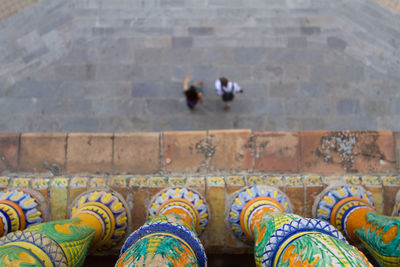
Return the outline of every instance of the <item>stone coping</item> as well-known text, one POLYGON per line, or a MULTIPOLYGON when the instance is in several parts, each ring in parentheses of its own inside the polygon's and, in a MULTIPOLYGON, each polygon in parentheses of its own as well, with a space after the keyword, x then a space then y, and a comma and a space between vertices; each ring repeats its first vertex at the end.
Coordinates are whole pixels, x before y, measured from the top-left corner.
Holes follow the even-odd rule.
POLYGON ((193 173, 204 174, 220 172, 230 173, 234 172, 255 173, 309 173, 325 175, 334 174, 363 174, 376 173, 387 174, 399 171, 400 135, 391 131, 345 131, 257 132, 244 129, 242 130, 215 130, 201 131, 106 133, 22 133, 0 134, 0 170, 3 174, 15 172, 51 173, 55 175, 64 175, 81 173, 96 174, 152 174, 175 173, 193 173))

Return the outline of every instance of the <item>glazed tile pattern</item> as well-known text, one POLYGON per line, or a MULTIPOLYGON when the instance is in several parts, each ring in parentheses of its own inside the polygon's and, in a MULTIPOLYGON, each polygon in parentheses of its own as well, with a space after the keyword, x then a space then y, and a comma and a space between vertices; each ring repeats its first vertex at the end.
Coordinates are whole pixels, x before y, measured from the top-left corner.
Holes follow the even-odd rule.
POLYGON ((6 190, 0 193, 0 236, 19 230, 23 230, 27 228, 44 222, 46 217, 46 205, 40 201, 39 193, 29 190, 17 190, 6 190))
MULTIPOLYGON (((397 249, 400 245, 400 235, 399 231, 400 217, 389 217, 377 214, 374 205, 372 198, 372 194, 360 186, 346 185, 326 188, 318 197, 313 209, 314 217, 330 223, 345 234, 347 238, 356 243, 361 243, 369 252, 381 266, 399 266, 400 262, 400 251, 397 249)), ((397 216, 398 203, 394 207, 394 215, 397 216)))
POLYGON ((197 266, 202 267, 206 266, 207 259, 204 248, 198 238, 191 229, 181 224, 179 217, 167 216, 159 216, 150 220, 143 226, 129 236, 121 250, 121 253, 116 266, 134 266, 148 264, 151 266, 161 266, 165 264, 167 266, 197 266), (170 253, 163 253, 167 251, 170 253))
POLYGON ((323 181, 321 177, 319 176, 305 176, 304 178, 304 182, 306 186, 321 186, 323 185, 323 181))
POLYGON ((280 187, 285 185, 285 180, 284 176, 266 176, 262 178, 265 185, 273 186, 277 186, 280 187))
POLYGON ((33 179, 31 183, 32 188, 35 189, 42 189, 46 190, 49 186, 50 182, 50 179, 46 178, 39 178, 37 179, 33 179))
POLYGON ((83 177, 74 177, 71 179, 70 186, 72 188, 86 187, 88 186, 89 178, 83 177))
POLYGON ((116 266, 135 266, 144 264, 150 266, 207 266, 207 261, 204 248, 197 236, 203 232, 207 226, 209 218, 209 210, 205 199, 199 194, 189 189, 180 187, 174 187, 165 189, 157 194, 148 209, 149 213, 149 220, 141 227, 129 236, 121 250, 121 254, 116 266))
POLYGON ((107 185, 108 179, 104 178, 94 178, 90 179, 90 187, 95 188, 105 188, 107 185))
POLYGON ((3 188, 7 187, 9 184, 9 179, 11 178, 7 177, 0 177, 0 187, 3 188))
POLYGON ((186 182, 186 178, 182 177, 171 177, 170 179, 169 177, 168 184, 170 186, 184 186, 186 182))
POLYGON ((239 192, 232 202, 229 212, 228 219, 231 229, 237 238, 238 238, 244 242, 248 242, 253 241, 254 233, 251 232, 251 220, 253 216, 255 216, 259 209, 264 209, 269 211, 290 213, 292 210, 291 205, 287 197, 281 192, 275 188, 264 186, 251 186, 239 192), (251 205, 251 200, 258 200, 260 203, 256 206, 251 205))
POLYGON ((209 209, 205 200, 201 195, 191 190, 185 188, 178 187, 174 188, 167 189, 159 193, 148 210, 149 212, 149 220, 157 216, 165 214, 165 211, 170 209, 172 205, 173 206, 178 207, 186 212, 191 218, 192 223, 198 233, 201 234, 205 229, 208 224, 209 218, 209 209), (179 199, 179 203, 174 201, 175 199, 179 199), (166 202, 171 202, 167 206, 166 202))
POLYGON ((400 190, 397 194, 396 199, 396 203, 393 209, 392 217, 393 216, 400 216, 400 190))
POLYGON ((147 178, 145 177, 133 177, 129 179, 129 185, 130 187, 135 186, 146 186, 147 184, 147 178))
POLYGON ((183 187, 192 189, 204 197, 210 206, 209 230, 201 237, 207 249, 213 249, 217 254, 224 251, 243 252, 250 248, 237 241, 235 237, 226 229, 225 222, 227 212, 226 208, 235 196, 235 192, 246 186, 262 185, 276 188, 287 195, 289 200, 293 205, 293 212, 303 217, 312 217, 311 211, 316 197, 327 187, 338 183, 359 186, 369 191, 378 213, 391 216, 396 204, 396 195, 400 188, 400 178, 397 174, 387 175, 381 175, 373 174, 361 176, 353 175, 338 175, 332 176, 310 175, 299 175, 263 174, 238 175, 215 175, 203 176, 175 175, 171 176, 167 175, 160 176, 144 175, 133 176, 129 175, 120 176, 89 176, 81 175, 77 176, 47 177, 42 175, 6 176, 0 177, 4 189, 13 190, 16 184, 29 180, 28 186, 23 188, 40 193, 51 214, 45 220, 53 220, 66 219, 70 215, 69 206, 76 197, 89 190, 111 188, 121 193, 133 213, 134 222, 131 226, 133 231, 145 223, 147 216, 146 208, 158 193, 168 187, 183 187), (353 182, 358 180, 358 184, 353 182))
POLYGON ((12 184, 11 185, 15 187, 29 187, 30 183, 30 179, 28 178, 16 178, 12 180, 12 184))
MULTIPOLYGON (((18 231, 10 233, 0 239, 0 265, 9 266, 16 262, 24 266, 30 265, 39 266, 83 266, 88 251, 90 247, 95 250, 113 248, 124 239, 126 233, 129 231, 130 217, 129 211, 125 202, 118 193, 114 192, 100 191, 95 190, 86 192, 74 200, 70 219, 61 221, 53 221, 34 225, 23 231, 18 231)), ((27 196, 20 192, 13 191, 8 194, 2 195, 7 199, 17 202, 22 199, 24 201, 17 203, 21 207, 26 207, 26 205, 32 204, 32 201, 26 200, 27 196)))
POLYGON ((229 222, 232 230, 238 238, 253 245, 256 266, 304 266, 308 265, 319 266, 372 266, 364 255, 354 247, 349 245, 343 235, 334 227, 328 223, 315 219, 306 219, 291 213, 291 208, 286 195, 275 188, 258 185, 241 189, 230 205, 229 222))

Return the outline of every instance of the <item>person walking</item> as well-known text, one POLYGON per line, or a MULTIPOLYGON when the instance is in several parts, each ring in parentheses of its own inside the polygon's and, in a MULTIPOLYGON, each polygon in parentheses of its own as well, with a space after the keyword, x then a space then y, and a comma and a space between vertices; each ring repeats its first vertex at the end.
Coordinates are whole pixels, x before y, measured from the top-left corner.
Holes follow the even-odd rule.
POLYGON ((194 109, 198 102, 202 102, 203 100, 202 94, 203 90, 203 83, 201 80, 198 84, 198 88, 194 85, 193 84, 189 86, 190 74, 189 72, 184 79, 183 87, 187 105, 190 110, 194 110, 194 109))
POLYGON ((225 102, 225 110, 229 110, 231 106, 231 102, 233 101, 234 97, 235 94, 239 92, 243 94, 243 91, 237 83, 229 81, 226 77, 221 77, 215 81, 215 87, 218 95, 222 97, 223 102, 225 102))

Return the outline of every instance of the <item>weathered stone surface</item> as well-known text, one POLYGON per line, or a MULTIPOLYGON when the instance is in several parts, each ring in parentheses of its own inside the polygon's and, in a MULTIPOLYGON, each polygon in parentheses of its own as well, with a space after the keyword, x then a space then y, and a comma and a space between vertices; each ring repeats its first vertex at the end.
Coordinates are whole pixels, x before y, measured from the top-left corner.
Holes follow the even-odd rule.
POLYGON ((192 171, 200 171, 206 169, 205 163, 207 155, 207 138, 206 140, 207 133, 204 131, 194 131, 190 132, 164 132, 163 137, 164 163, 163 161, 164 170, 173 172, 192 171))
POLYGON ((210 161, 210 170, 233 170, 235 169, 246 170, 252 169, 251 149, 250 138, 251 130, 213 130, 208 132, 208 145, 210 161))
POLYGON ((28 172, 51 172, 55 175, 60 175, 65 171, 66 155, 67 134, 58 134, 24 133, 21 136, 20 170, 28 172))
POLYGON ((113 134, 103 133, 68 133, 67 158, 67 173, 112 173, 112 152, 113 134))
POLYGON ((298 172, 299 168, 299 137, 297 133, 271 132, 254 132, 255 152, 255 168, 257 171, 276 172, 298 172))
POLYGON ((160 167, 159 164, 159 160, 160 152, 159 154, 160 133, 114 133, 114 149, 113 172, 116 173, 143 174, 154 173, 158 171, 160 167))
POLYGON ((302 171, 310 173, 377 173, 389 173, 395 170, 394 150, 393 135, 391 131, 363 132, 338 131, 336 132, 301 132, 300 135, 302 162, 301 160, 302 171))
POLYGON ((19 140, 19 134, 0 134, 0 172, 7 171, 13 172, 17 171, 18 166, 18 162, 19 140))

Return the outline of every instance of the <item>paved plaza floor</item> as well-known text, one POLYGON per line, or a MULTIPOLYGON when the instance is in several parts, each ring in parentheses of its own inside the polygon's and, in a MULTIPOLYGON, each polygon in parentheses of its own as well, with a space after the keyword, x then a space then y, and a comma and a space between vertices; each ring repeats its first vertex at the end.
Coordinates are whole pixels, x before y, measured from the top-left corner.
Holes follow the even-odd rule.
POLYGON ((255 130, 371 130, 381 129, 400 130, 400 15, 370 0, 301 0, 228 0, 125 0, 113 1, 43 0, 0 23, 0 132, 41 131, 143 131, 248 128, 255 130), (203 80, 205 84, 204 102, 193 112, 187 108, 182 91, 182 81, 189 71, 195 81, 203 80), (245 92, 236 96, 230 111, 224 111, 224 105, 215 92, 214 80, 220 76, 225 76, 239 83, 245 92))

